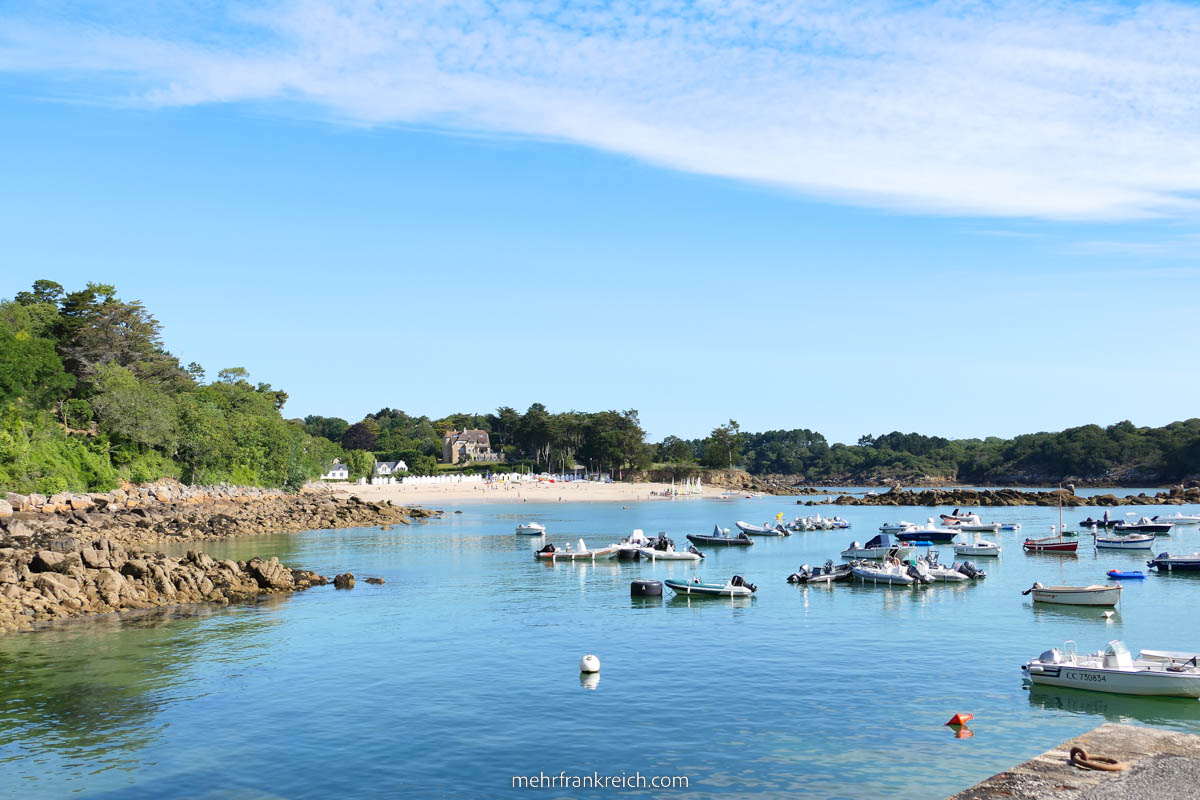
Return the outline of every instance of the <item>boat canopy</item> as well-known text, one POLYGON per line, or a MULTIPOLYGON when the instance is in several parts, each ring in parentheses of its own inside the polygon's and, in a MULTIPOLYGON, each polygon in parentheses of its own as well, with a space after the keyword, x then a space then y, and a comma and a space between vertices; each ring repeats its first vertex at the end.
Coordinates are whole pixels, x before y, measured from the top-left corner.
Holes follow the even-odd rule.
POLYGON ((1132 656, 1126 645, 1121 640, 1112 640, 1108 644, 1104 654, 1104 666, 1107 668, 1120 668, 1132 666, 1132 656))
POLYGON ((875 536, 866 543, 865 548, 869 549, 876 548, 888 548, 900 546, 893 538, 890 534, 880 534, 875 536))

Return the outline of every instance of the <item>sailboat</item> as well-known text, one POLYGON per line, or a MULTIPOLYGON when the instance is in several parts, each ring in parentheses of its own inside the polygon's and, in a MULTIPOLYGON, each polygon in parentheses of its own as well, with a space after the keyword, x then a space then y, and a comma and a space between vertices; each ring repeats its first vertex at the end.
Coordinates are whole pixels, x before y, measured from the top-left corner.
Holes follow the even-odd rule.
POLYGON ((1061 486, 1058 494, 1059 504, 1059 521, 1057 526, 1051 526, 1057 532, 1056 536, 1037 539, 1026 539, 1022 548, 1027 552, 1076 553, 1078 546, 1078 540, 1070 541, 1064 540, 1063 535, 1061 486))

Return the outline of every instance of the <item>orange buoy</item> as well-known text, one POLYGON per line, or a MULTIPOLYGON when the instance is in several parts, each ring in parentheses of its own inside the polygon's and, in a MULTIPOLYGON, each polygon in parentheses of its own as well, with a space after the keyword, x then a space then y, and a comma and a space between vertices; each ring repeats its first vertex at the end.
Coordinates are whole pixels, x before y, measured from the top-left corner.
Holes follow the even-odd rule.
POLYGON ((958 726, 965 725, 969 720, 973 719, 973 714, 969 713, 957 713, 944 725, 953 726, 958 726))

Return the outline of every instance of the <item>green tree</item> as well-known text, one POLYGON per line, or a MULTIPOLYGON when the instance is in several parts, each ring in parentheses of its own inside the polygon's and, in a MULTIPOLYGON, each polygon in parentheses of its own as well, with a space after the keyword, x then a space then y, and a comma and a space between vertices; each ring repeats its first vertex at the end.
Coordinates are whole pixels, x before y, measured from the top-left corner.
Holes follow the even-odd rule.
POLYGON ((374 454, 365 450, 347 450, 342 462, 348 467, 351 480, 363 477, 372 478, 375 460, 374 454))

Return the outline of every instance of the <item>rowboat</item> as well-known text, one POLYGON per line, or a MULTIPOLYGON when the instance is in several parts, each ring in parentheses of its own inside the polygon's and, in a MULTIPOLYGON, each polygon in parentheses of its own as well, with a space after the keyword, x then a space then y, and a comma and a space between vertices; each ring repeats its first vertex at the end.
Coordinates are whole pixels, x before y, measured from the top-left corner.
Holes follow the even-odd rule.
POLYGON ((1187 571, 1191 572, 1200 571, 1200 553, 1174 556, 1167 552, 1159 553, 1153 560, 1147 562, 1147 566, 1160 572, 1187 571))
POLYGON ((754 540, 742 531, 735 537, 730 536, 728 529, 723 530, 715 526, 711 535, 697 534, 689 534, 685 537, 695 544, 702 544, 720 546, 753 546, 754 540))
POLYGON ((519 524, 514 531, 518 535, 526 535, 537 536, 544 535, 546 531, 546 527, 540 523, 534 522, 519 524))
POLYGON ((1131 695, 1200 698, 1200 654, 1150 650, 1141 650, 1135 660, 1123 642, 1113 639, 1104 651, 1082 656, 1075 653, 1072 641, 1067 643, 1064 651, 1054 648, 1027 662, 1020 669, 1032 683, 1131 695))
POLYGON ((1076 553, 1078 546, 1078 540, 1066 541, 1059 537, 1049 537, 1040 539, 1026 539, 1023 545, 1023 549, 1028 552, 1076 553))
POLYGON ((1099 549, 1144 550, 1149 550, 1153 548, 1156 537, 1152 534, 1133 534, 1129 535, 1109 537, 1094 535, 1095 547, 1099 549))
POLYGON ((727 583, 704 582, 697 576, 689 581, 682 581, 669 579, 664 581, 665 585, 678 595, 736 597, 750 596, 755 592, 757 587, 748 583, 740 576, 734 575, 727 583))
POLYGON ((1035 582, 1031 588, 1023 591, 1022 595, 1032 595, 1033 601, 1065 605, 1088 606, 1115 606, 1120 599, 1122 588, 1121 584, 1109 585, 1069 586, 1044 586, 1039 582, 1035 582))
POLYGON ((558 546, 551 543, 534 553, 535 559, 552 562, 568 561, 575 562, 592 562, 616 558, 619 546, 615 544, 593 550, 589 550, 583 540, 579 538, 577 549, 572 549, 570 544, 558 546))

